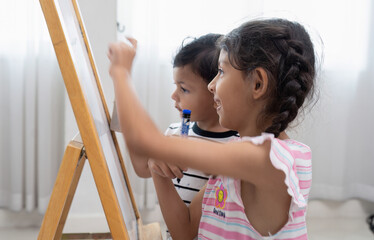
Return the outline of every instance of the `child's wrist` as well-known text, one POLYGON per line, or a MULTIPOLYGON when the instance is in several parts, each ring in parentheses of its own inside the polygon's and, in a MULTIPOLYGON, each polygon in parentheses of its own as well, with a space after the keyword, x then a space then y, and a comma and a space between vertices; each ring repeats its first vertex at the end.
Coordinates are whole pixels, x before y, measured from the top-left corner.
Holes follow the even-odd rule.
POLYGON ((131 75, 131 71, 121 66, 112 66, 110 70, 110 75, 112 76, 113 80, 125 79, 129 79, 131 75))

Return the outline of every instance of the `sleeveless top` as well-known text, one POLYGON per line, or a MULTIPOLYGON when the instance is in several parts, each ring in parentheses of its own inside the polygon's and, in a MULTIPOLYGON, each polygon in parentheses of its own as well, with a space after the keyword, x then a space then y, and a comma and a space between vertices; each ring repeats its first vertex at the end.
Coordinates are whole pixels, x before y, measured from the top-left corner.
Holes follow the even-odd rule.
MULTIPOLYGON (((189 169, 183 172, 183 179, 172 179, 173 183, 177 192, 185 204, 189 206, 192 200, 202 187, 204 187, 208 180, 210 175, 204 173, 198 170, 193 169, 189 169)), ((188 136, 198 137, 214 141, 221 142, 237 141, 239 138, 239 134, 235 131, 217 132, 212 132, 204 130, 199 127, 196 122, 191 122, 191 126, 188 133, 188 136)), ((173 135, 180 135, 181 127, 181 122, 176 123, 172 123, 168 128, 164 134, 168 136, 173 135)), ((166 238, 168 240, 172 239, 167 229, 166 238)))
POLYGON ((241 183, 240 179, 234 179, 229 177, 221 176, 209 179, 203 199, 202 210, 202 215, 199 227, 198 239, 244 239, 249 240, 256 239, 274 239, 303 240, 308 239, 306 225, 306 210, 308 197, 311 185, 312 176, 311 161, 311 151, 309 147, 299 142, 290 139, 282 140, 275 138, 273 134, 264 133, 260 136, 256 137, 243 137, 240 141, 249 141, 257 145, 261 144, 266 140, 271 140, 270 159, 274 167, 284 172, 286 176, 284 180, 287 187, 287 192, 292 198, 289 213, 288 222, 276 234, 269 236, 261 236, 251 224, 246 216, 243 203, 241 197, 241 183))

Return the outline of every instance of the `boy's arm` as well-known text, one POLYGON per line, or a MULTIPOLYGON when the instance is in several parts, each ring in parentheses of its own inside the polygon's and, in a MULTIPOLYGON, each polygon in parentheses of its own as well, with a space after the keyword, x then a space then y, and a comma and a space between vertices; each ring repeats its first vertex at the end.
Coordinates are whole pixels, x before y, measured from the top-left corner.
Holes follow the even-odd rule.
MULTIPOLYGON (((192 201, 189 207, 184 203, 177 192, 171 179, 163 177, 152 171, 150 171, 152 175, 158 198, 163 217, 170 233, 173 239, 179 240, 180 239, 193 239, 197 236, 198 232, 198 228, 200 220, 201 214, 201 208, 203 196, 205 190, 204 186, 192 201)), ((150 159, 149 162, 149 168, 153 170, 155 164, 154 160, 150 159)))

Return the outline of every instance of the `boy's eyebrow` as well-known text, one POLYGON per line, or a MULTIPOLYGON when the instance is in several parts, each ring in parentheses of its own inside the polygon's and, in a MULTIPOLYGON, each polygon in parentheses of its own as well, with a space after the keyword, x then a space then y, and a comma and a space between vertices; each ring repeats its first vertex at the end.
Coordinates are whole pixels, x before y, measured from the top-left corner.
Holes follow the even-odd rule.
POLYGON ((183 84, 184 84, 184 81, 180 80, 177 80, 176 83, 183 84))

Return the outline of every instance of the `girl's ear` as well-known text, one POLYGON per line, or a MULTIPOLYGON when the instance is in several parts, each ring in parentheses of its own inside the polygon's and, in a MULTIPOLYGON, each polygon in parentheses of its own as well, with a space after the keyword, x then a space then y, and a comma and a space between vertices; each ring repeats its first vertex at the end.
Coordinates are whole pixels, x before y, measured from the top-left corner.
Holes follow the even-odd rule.
POLYGON ((259 99, 263 96, 264 96, 267 90, 268 86, 268 77, 266 72, 264 69, 259 67, 254 70, 253 85, 252 84, 253 97, 255 100, 259 99))

